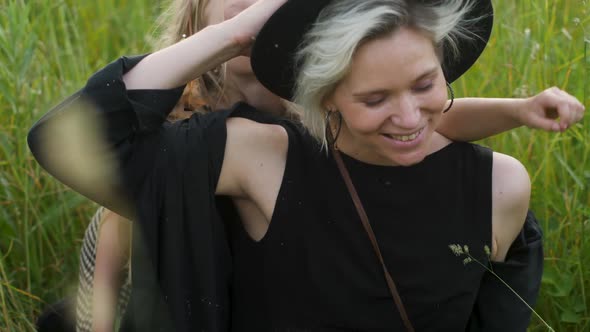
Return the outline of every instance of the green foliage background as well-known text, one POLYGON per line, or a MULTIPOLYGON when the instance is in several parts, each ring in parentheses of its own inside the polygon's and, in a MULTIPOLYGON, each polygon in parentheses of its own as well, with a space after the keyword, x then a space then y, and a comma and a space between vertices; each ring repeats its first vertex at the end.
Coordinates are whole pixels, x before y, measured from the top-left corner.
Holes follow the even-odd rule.
MULTIPOLYGON (((121 55, 147 53, 160 3, 146 0, 60 0, 54 1, 26 0, 0 0, 0 331, 32 331, 35 317, 44 306, 73 291, 76 283, 78 253, 84 229, 95 206, 50 178, 33 160, 26 145, 26 130, 49 108, 80 87, 93 72, 121 55)), ((590 331, 590 245, 588 241, 590 216, 590 122, 587 118, 564 134, 554 134, 520 128, 482 142, 520 159, 529 170, 533 184, 532 208, 540 219, 545 233, 546 256, 541 298, 536 309, 557 331, 590 331)), ((586 0, 493 0, 497 10, 495 28, 487 51, 475 67, 454 86, 458 96, 519 97, 529 96, 553 85, 563 88, 590 106, 590 2, 586 0)), ((533 320, 530 331, 546 330, 538 320, 533 320)))

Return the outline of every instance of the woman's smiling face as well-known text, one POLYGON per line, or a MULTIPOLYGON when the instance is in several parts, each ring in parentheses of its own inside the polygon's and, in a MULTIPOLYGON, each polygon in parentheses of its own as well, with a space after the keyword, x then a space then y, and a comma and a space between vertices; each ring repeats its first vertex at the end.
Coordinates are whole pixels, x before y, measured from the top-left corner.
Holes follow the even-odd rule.
POLYGON ((422 161, 431 151, 430 141, 439 122, 447 97, 446 82, 432 40, 424 34, 412 29, 403 27, 386 36, 368 41, 360 46, 355 53, 349 72, 325 102, 326 108, 339 110, 343 118, 342 127, 337 144, 342 151, 358 159, 369 163, 385 165, 411 165, 422 161))

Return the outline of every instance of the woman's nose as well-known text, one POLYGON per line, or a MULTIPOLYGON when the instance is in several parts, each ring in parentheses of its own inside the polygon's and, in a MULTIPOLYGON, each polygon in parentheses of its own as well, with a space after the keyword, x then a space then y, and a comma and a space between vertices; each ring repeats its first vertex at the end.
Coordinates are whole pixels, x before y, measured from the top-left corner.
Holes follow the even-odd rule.
POLYGON ((415 129, 420 125, 421 115, 420 109, 416 100, 414 97, 408 94, 400 96, 397 100, 392 107, 392 113, 390 118, 392 122, 395 126, 400 128, 415 129))

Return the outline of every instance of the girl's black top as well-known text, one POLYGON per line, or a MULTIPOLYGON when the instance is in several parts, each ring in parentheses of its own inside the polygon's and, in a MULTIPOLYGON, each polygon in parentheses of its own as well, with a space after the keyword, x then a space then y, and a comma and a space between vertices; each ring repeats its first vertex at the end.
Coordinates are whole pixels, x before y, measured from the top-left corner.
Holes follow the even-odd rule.
MULTIPOLYGON (((254 243, 239 223, 234 223, 231 232, 234 274, 233 281, 232 325, 236 331, 304 331, 309 327, 341 331, 403 331, 404 327, 386 284, 382 270, 341 176, 332 157, 326 155, 310 137, 296 126, 286 126, 289 133, 289 146, 286 168, 269 229, 261 241, 254 243)), ((344 155, 345 162, 373 228, 388 268, 395 282, 416 331, 465 331, 485 269, 475 262, 464 264, 464 257, 456 257, 448 247, 452 244, 467 246, 471 255, 482 263, 488 264, 484 248, 491 245, 491 185, 492 155, 489 149, 466 143, 451 143, 416 165, 408 167, 391 167, 371 165, 344 155)))

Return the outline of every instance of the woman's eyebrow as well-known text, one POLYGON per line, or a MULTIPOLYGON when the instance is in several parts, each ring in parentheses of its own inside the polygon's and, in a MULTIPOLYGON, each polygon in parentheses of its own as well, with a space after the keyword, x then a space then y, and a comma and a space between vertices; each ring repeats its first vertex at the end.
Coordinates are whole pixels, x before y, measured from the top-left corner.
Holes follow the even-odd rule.
POLYGON ((439 67, 435 66, 427 70, 422 74, 415 79, 414 82, 417 82, 427 77, 431 76, 437 72, 438 68, 439 67))

